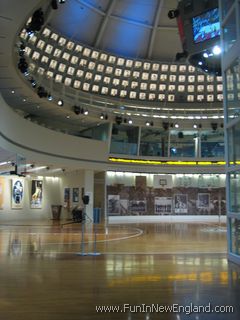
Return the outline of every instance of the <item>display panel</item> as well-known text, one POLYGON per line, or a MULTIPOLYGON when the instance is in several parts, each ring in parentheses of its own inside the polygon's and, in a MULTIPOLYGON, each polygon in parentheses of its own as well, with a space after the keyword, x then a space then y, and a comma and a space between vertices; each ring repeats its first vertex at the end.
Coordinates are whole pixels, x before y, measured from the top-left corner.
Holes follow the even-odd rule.
POLYGON ((41 180, 32 180, 31 189, 31 208, 33 209, 38 208, 38 209, 42 208, 42 199, 43 185, 43 181, 41 180))
POLYGON ((220 36, 220 25, 219 14, 219 10, 218 8, 214 8, 214 9, 208 11, 202 14, 192 18, 193 35, 194 43, 198 43, 203 42, 207 40, 212 39, 218 36, 220 36))
POLYGON ((11 194, 12 200, 12 209, 22 209, 23 205, 24 189, 24 180, 21 178, 15 178, 13 179, 12 180, 12 190, 11 194))

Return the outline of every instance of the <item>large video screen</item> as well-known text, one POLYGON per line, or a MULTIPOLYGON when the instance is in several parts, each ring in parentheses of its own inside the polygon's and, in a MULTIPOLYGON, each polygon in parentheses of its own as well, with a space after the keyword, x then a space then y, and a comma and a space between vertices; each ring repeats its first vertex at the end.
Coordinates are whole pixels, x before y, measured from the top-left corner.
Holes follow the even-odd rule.
POLYGON ((208 11, 202 14, 192 18, 193 33, 194 43, 198 43, 203 42, 207 40, 212 39, 218 36, 220 36, 220 27, 219 12, 218 8, 214 8, 214 9, 208 11))

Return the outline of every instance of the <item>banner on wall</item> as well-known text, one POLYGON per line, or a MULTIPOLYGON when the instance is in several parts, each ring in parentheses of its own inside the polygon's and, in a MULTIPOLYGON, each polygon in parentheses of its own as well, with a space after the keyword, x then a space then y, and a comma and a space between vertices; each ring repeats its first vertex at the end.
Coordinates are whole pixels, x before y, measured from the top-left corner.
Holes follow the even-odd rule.
POLYGON ((108 195, 108 214, 111 215, 119 215, 120 213, 120 196, 118 195, 108 195))
POLYGON ((202 209, 209 209, 210 205, 210 194, 208 193, 199 193, 198 196, 197 204, 197 208, 202 209))
POLYGON ((23 208, 24 190, 24 180, 21 178, 15 178, 13 179, 12 180, 12 190, 11 194, 12 202, 11 200, 12 208, 13 209, 19 209, 23 208))
POLYGON ((129 205, 131 213, 136 214, 142 214, 146 213, 146 200, 131 200, 130 203, 130 207, 129 205))
POLYGON ((128 213, 129 200, 127 199, 120 199, 120 214, 123 215, 127 215, 128 213))
POLYGON ((3 209, 4 207, 4 197, 5 183, 5 179, 2 177, 0 177, 0 209, 3 209))
POLYGON ((155 197, 154 202, 155 210, 155 214, 163 214, 161 215, 167 214, 171 214, 172 212, 172 198, 170 197, 155 197))
POLYGON ((170 175, 154 175, 153 180, 153 184, 154 188, 172 188, 173 186, 172 176, 170 175))
POLYGON ((37 208, 42 208, 42 203, 43 197, 42 199, 43 187, 43 181, 41 180, 32 180, 31 187, 31 201, 30 206, 32 209, 37 208))
POLYGON ((174 197, 174 209, 175 213, 188 213, 188 205, 187 194, 176 194, 174 197))

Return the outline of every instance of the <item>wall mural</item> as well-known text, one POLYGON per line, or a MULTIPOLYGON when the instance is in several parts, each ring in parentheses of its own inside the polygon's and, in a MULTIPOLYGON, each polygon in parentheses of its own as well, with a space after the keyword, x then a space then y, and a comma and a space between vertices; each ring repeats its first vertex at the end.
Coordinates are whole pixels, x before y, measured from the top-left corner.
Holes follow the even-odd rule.
POLYGON ((42 208, 43 192, 43 181, 41 180, 32 180, 31 185, 31 200, 30 205, 32 209, 39 208, 39 209, 42 208))
POLYGON ((142 177, 137 179, 126 177, 120 176, 118 177, 110 178, 107 182, 108 215, 196 215, 226 215, 226 200, 224 183, 220 183, 217 176, 211 178, 212 180, 200 176, 199 180, 188 177, 187 179, 167 179, 164 177, 160 179, 155 178, 152 185, 147 185, 146 177, 142 177), (162 180, 168 182, 163 184, 162 180), (116 183, 118 178, 120 183, 116 183))
POLYGON ((11 194, 12 200, 12 209, 21 209, 23 208, 24 190, 24 180, 21 178, 15 178, 13 179, 12 180, 12 190, 11 194))

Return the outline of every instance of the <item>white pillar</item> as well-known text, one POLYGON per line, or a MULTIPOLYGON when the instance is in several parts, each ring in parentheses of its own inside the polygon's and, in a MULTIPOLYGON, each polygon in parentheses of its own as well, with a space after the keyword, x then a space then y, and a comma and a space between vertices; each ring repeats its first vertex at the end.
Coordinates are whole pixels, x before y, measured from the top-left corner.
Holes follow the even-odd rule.
POLYGON ((85 170, 84 173, 84 195, 88 195, 89 197, 89 203, 90 204, 86 205, 86 213, 89 218, 93 220, 93 213, 94 195, 94 171, 92 170, 85 170))

